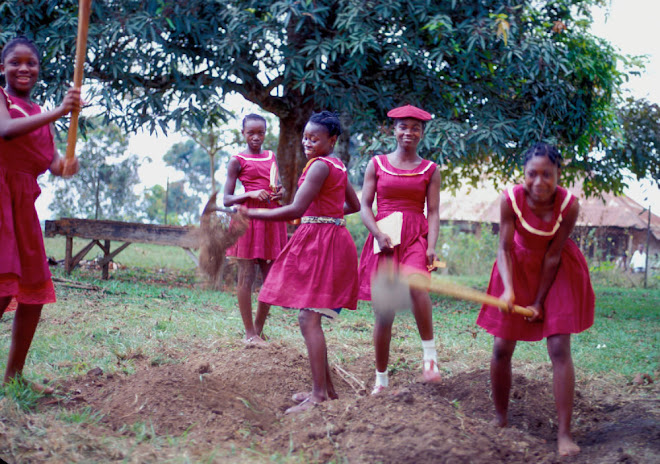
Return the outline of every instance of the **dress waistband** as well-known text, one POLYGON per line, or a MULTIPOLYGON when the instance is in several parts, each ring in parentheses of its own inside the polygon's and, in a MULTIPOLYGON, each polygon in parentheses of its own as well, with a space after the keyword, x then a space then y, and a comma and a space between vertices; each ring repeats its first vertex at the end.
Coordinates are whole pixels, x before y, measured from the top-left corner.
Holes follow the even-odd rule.
POLYGON ((346 220, 343 218, 325 217, 309 216, 305 216, 300 219, 302 224, 308 223, 332 224, 338 226, 346 226, 346 220))

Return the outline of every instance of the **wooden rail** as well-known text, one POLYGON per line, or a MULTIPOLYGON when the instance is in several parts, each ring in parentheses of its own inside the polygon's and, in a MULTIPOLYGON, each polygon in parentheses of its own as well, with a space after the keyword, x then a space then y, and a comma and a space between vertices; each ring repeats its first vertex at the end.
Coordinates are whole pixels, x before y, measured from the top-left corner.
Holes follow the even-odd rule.
POLYGON ((159 245, 176 246, 183 248, 197 265, 199 261, 191 249, 200 247, 195 232, 197 227, 189 226, 156 225, 152 224, 130 223, 115 221, 66 218, 53 221, 45 221, 45 236, 50 238, 60 234, 66 237, 65 263, 65 270, 69 275, 86 254, 96 245, 104 251, 104 256, 99 262, 102 268, 102 279, 109 279, 109 265, 112 259, 132 243, 146 243, 159 245), (73 237, 92 240, 73 256, 73 237), (111 241, 119 241, 124 243, 111 252, 111 241))

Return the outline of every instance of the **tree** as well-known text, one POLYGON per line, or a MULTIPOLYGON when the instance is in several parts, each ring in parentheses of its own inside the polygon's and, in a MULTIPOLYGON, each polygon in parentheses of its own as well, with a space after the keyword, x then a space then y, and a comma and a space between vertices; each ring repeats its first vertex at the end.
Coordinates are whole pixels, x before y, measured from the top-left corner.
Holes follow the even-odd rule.
POLYGON ((148 220, 153 223, 176 225, 198 223, 201 211, 201 206, 196 196, 187 194, 184 181, 176 181, 168 184, 167 189, 160 185, 155 185, 150 188, 145 190, 143 201, 143 209, 148 220), (165 221, 165 199, 167 196, 167 221, 165 221))
MULTIPOLYGON (((510 178, 522 149, 541 139, 557 143, 571 161, 565 172, 568 176, 586 175, 585 188, 621 189, 621 169, 629 166, 624 157, 610 163, 592 154, 610 144, 611 129, 616 125, 615 109, 617 90, 625 76, 615 68, 619 57, 610 45, 589 33, 589 8, 605 0, 558 0, 554 1, 486 0, 439 1, 425 0, 132 0, 100 1, 93 2, 86 76, 97 84, 98 103, 109 109, 108 118, 116 118, 129 129, 142 125, 167 127, 169 121, 214 125, 229 116, 221 97, 234 91, 280 118, 278 158, 284 185, 291 193, 305 160, 300 147, 301 132, 312 111, 328 108, 339 111, 350 132, 360 134, 367 148, 376 148, 383 132, 387 109, 403 103, 418 104, 434 114, 425 138, 427 155, 452 168, 444 171, 446 186, 456 185, 462 175, 474 179, 483 174, 510 178)), ((45 51, 44 76, 47 84, 70 82, 75 30, 75 1, 34 0, 30 2, 8 1, 0 6, 0 28, 3 40, 15 30, 33 36, 45 51)), ((62 94, 63 86, 44 86, 43 95, 62 94)))
POLYGON ((617 112, 617 130, 612 138, 614 142, 606 149, 606 155, 612 164, 617 165, 625 164, 639 181, 647 176, 655 181, 656 185, 660 188, 660 106, 643 99, 639 100, 628 98, 625 104, 617 112))
MULTIPOLYGON (((55 215, 61 217, 76 217, 133 221, 139 219, 140 213, 137 202, 138 196, 133 189, 139 182, 138 169, 140 162, 135 154, 126 154, 129 141, 121 129, 115 125, 92 127, 89 131, 87 140, 76 145, 81 169, 78 174, 69 179, 51 177, 56 186, 51 208, 55 215)), ((65 151, 62 145, 60 152, 65 151)))

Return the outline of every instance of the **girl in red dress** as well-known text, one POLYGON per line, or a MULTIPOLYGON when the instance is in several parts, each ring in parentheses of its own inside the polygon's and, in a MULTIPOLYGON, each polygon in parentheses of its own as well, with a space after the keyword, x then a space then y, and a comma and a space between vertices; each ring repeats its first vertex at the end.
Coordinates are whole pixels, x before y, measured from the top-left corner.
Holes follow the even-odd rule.
POLYGON ((494 336, 493 355, 491 361, 491 380, 496 416, 494 423, 502 428, 508 424, 507 414, 511 379, 511 360, 517 341, 537 341, 547 337, 547 346, 553 369, 553 388, 558 415, 558 448, 560 456, 578 454, 580 449, 572 438, 570 429, 574 392, 574 371, 570 347, 570 334, 584 331, 593 324, 595 299, 585 259, 575 243, 569 238, 578 217, 579 203, 569 191, 557 185, 561 168, 561 156, 555 147, 540 142, 525 153, 524 184, 506 189, 501 198, 500 243, 496 262, 493 267, 488 293, 504 299, 511 309, 514 303, 530 308, 535 316, 526 318, 510 311, 502 312, 496 307, 484 305, 476 322, 494 336))
MULTIPOLYGON (((250 208, 277 208, 282 195, 277 183, 277 167, 275 155, 272 151, 261 151, 266 132, 266 119, 256 114, 249 114, 243 119, 242 132, 247 144, 246 151, 232 157, 228 165, 228 174, 224 192, 224 206, 240 204, 250 208), (234 194, 237 179, 241 181, 246 192, 238 195, 234 194)), ((227 250, 228 256, 237 258, 239 263, 237 296, 239 308, 246 332, 244 342, 248 344, 262 345, 266 343, 262 337, 262 330, 271 306, 263 302, 258 304, 256 316, 253 322, 251 294, 256 275, 255 263, 260 267, 263 278, 266 278, 273 260, 277 257, 286 243, 287 237, 285 222, 269 222, 253 218, 250 222, 245 234, 239 238, 238 242, 227 250)))
MULTIPOLYGON (((17 37, 6 44, 1 53, 0 71, 5 75, 6 87, 0 91, 0 316, 6 311, 14 297, 17 302, 7 366, 4 378, 5 384, 15 378, 21 378, 27 354, 39 321, 43 304, 56 302, 55 294, 45 252, 41 228, 34 203, 40 192, 36 177, 48 170, 55 175, 72 175, 78 171, 78 161, 65 162, 55 150, 51 123, 72 111, 80 109, 80 90, 70 88, 61 105, 50 111, 42 111, 40 107, 31 101, 30 94, 38 78, 40 67, 39 54, 34 44, 24 37, 17 37)), ((30 384, 34 389, 43 393, 52 393, 53 389, 34 384, 30 384)))
POLYGON ((305 154, 309 161, 298 182, 299 187, 291 204, 277 209, 249 209, 244 212, 250 217, 268 220, 290 220, 302 217, 301 224, 274 263, 259 295, 259 301, 299 310, 298 320, 308 351, 313 383, 312 392, 295 393, 293 400, 301 404, 288 409, 285 413, 294 413, 304 411, 316 403, 337 398, 331 378, 327 357, 327 349, 321 323, 323 316, 332 319, 338 315, 341 308, 356 309, 357 301, 357 251, 353 240, 345 225, 344 215, 359 211, 359 201, 347 177, 347 170, 341 161, 332 155, 334 146, 341 131, 339 119, 332 112, 324 111, 312 115, 304 130, 302 143, 305 154))
MULTIPOLYGON (((360 283, 359 298, 363 300, 371 300, 371 281, 377 269, 384 264, 392 265, 404 274, 421 274, 429 278, 436 257, 435 248, 439 231, 439 195, 441 176, 436 164, 420 157, 417 153, 417 147, 423 136, 425 121, 431 120, 431 115, 425 111, 410 105, 388 111, 388 116, 394 118, 394 132, 398 143, 395 151, 386 155, 375 156, 369 163, 366 170, 361 200, 361 217, 370 234, 367 238, 360 258, 359 279, 360 283), (379 229, 376 221, 394 213, 402 213, 403 219, 400 244, 393 246, 391 237, 379 229), (376 195, 378 212, 375 217, 372 208, 376 195), (381 251, 375 254, 374 241, 378 243, 381 251), (427 216, 423 215, 426 202, 427 216)), ((422 342, 423 353, 422 372, 425 381, 438 382, 442 379, 438 369, 432 322, 431 300, 428 291, 411 288, 410 292, 414 314, 422 342)), ((377 394, 388 387, 387 369, 394 313, 376 313, 375 317, 374 338, 376 365, 376 381, 372 394, 377 394)))

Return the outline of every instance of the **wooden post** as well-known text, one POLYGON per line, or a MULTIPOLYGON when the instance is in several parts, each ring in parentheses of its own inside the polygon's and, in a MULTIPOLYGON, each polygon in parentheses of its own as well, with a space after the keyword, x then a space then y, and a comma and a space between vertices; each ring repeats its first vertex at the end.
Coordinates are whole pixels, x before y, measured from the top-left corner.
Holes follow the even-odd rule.
POLYGON ((65 271, 68 276, 71 273, 72 269, 72 249, 73 237, 71 236, 66 236, 65 260, 65 271))
MULTIPOLYGON (((109 276, 109 261, 105 260, 102 266, 102 279, 104 280, 108 280, 109 276)), ((106 240, 105 239, 103 248, 104 254, 104 258, 107 258, 110 253, 110 244, 111 244, 110 240, 106 240)))

